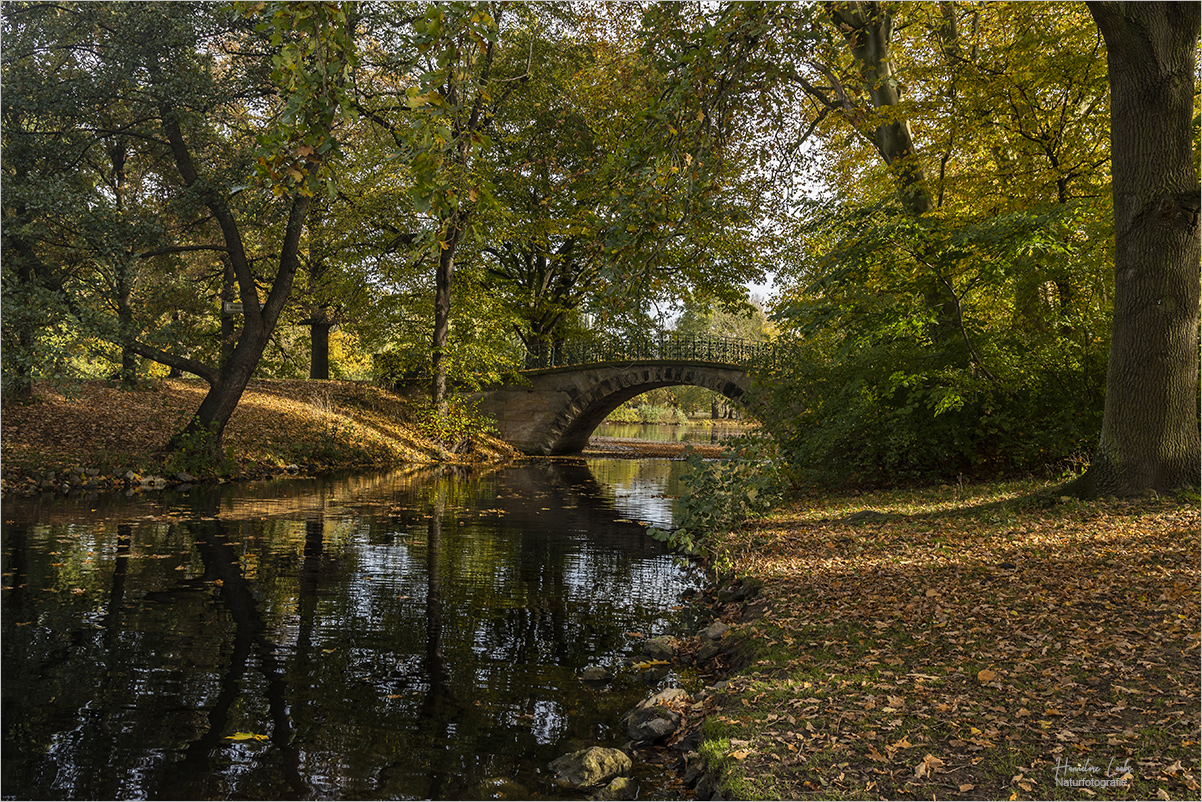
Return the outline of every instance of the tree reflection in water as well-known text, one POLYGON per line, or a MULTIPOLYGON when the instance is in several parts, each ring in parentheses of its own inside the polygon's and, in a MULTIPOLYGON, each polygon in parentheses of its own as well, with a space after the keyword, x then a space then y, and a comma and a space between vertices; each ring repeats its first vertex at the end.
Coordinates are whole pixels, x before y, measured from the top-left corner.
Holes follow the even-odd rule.
POLYGON ((620 742, 616 720, 645 690, 624 677, 605 690, 585 688, 576 676, 588 663, 618 664, 636 645, 631 633, 665 631, 680 593, 698 582, 613 503, 623 499, 580 462, 545 462, 472 475, 404 473, 118 498, 4 504, 4 795, 15 798, 306 798, 485 797, 504 792, 533 798, 557 795, 543 772, 546 763, 579 740, 620 742), (229 740, 240 731, 266 739, 229 740))

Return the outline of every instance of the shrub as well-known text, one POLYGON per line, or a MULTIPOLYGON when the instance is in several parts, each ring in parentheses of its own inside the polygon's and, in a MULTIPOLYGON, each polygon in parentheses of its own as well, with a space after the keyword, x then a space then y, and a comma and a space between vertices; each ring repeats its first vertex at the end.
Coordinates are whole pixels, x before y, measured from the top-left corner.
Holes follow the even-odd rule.
POLYGON ((224 449, 222 459, 215 464, 212 459, 212 446, 216 433, 216 421, 207 427, 188 432, 187 427, 196 418, 194 416, 186 420, 177 420, 176 429, 177 434, 171 439, 176 445, 164 461, 163 470, 169 474, 187 473, 197 477, 231 475, 237 473, 237 464, 228 449, 224 449))
POLYGON ((670 531, 652 527, 649 531, 652 536, 687 554, 706 558, 721 572, 730 566, 733 556, 725 550, 724 536, 749 519, 764 514, 779 502, 786 485, 779 452, 773 439, 758 433, 746 433, 731 440, 719 460, 704 459, 693 453, 686 458, 690 471, 681 478, 686 490, 676 504, 677 527, 670 531))
POLYGON ((448 402, 448 407, 446 413, 440 413, 430 402, 425 402, 415 410, 415 424, 422 434, 442 446, 451 453, 460 453, 470 448, 474 439, 486 435, 495 433, 493 421, 478 411, 477 405, 460 399, 453 399, 448 402))

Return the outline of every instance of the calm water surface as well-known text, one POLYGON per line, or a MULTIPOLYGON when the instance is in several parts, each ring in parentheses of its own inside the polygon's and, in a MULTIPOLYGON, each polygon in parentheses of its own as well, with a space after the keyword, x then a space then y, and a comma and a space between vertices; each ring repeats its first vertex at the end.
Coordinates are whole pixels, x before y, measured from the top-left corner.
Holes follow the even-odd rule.
MULTIPOLYGON (((554 788, 544 767, 561 753, 593 744, 621 745, 617 719, 649 690, 622 663, 637 654, 640 637, 666 633, 681 620, 680 594, 703 580, 646 535, 643 523, 670 524, 673 483, 681 464, 664 461, 551 461, 475 472, 421 471, 74 499, 5 501, 3 511, 3 797, 25 799, 584 798, 554 788), (613 684, 591 688, 577 678, 592 663, 620 669, 613 684)), ((662 797, 656 775, 644 774, 641 797, 662 797)))
POLYGON ((748 430, 748 426, 735 423, 727 423, 716 426, 603 422, 594 432, 594 437, 628 439, 656 442, 674 442, 712 444, 722 443, 748 430))

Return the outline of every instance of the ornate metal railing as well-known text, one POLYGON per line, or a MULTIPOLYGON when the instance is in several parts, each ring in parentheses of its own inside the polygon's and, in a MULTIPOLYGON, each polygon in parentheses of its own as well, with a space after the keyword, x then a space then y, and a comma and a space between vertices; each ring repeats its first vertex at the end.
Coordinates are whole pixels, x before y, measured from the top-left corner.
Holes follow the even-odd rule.
POLYGON ((624 363, 648 361, 680 361, 709 363, 747 367, 764 362, 771 354, 771 345, 742 339, 702 335, 682 335, 675 333, 658 333, 619 339, 577 340, 559 341, 527 348, 525 369, 530 370, 580 366, 599 363, 624 363))

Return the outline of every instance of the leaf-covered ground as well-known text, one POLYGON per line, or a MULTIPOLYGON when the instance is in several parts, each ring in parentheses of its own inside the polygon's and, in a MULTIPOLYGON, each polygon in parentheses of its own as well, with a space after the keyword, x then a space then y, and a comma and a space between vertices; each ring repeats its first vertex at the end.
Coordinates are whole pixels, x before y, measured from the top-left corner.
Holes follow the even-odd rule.
POLYGON ((738 629, 752 647, 751 663, 734 677, 705 722, 702 754, 728 798, 808 799, 1199 799, 1199 515, 1196 500, 1004 502, 1034 490, 1029 484, 811 499, 733 536, 741 572, 763 579, 762 617, 738 629))
MULTIPOLYGON (((51 474, 59 481, 76 467, 100 473, 98 478, 117 477, 129 470, 142 475, 166 470, 164 449, 172 433, 181 428, 199 406, 208 388, 200 380, 168 379, 150 381, 142 388, 128 392, 99 381, 83 382, 65 392, 39 385, 31 402, 5 403, 0 421, 0 447, 4 492, 19 491, 48 481, 51 474)), ((407 400, 365 383, 330 381, 251 381, 225 431, 224 445, 242 476, 276 472, 292 464, 309 471, 352 466, 380 466, 411 462, 426 462, 446 456, 411 424, 414 410, 407 400)), ((476 456, 512 457, 513 451, 497 441, 477 442, 476 456)))

